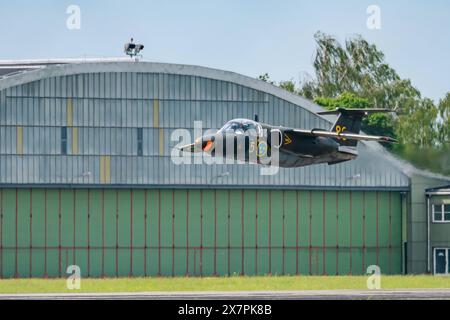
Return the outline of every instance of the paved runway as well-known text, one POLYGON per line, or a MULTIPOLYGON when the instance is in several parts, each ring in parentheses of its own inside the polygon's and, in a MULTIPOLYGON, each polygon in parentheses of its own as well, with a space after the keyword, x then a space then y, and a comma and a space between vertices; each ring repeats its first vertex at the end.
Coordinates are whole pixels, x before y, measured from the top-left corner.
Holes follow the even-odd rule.
POLYGON ((91 300, 95 299, 118 300, 222 300, 324 300, 357 300, 412 299, 423 299, 427 300, 442 299, 450 300, 450 289, 401 289, 397 290, 315 290, 293 291, 256 291, 234 292, 150 292, 128 293, 88 293, 48 294, 0 294, 0 299, 29 300, 91 300))

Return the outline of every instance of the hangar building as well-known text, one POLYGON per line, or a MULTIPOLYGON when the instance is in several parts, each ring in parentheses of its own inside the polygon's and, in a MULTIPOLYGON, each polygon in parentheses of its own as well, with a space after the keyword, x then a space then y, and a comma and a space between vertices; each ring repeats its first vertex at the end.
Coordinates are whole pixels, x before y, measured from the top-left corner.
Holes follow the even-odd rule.
POLYGON ((66 266, 79 265, 83 277, 146 276, 179 276, 289 274, 333 275, 338 274, 365 274, 369 265, 378 265, 385 274, 448 272, 450 233, 449 193, 432 189, 449 184, 450 178, 422 171, 393 157, 375 142, 359 143, 359 156, 357 160, 330 166, 324 164, 292 169, 282 169, 275 175, 261 175, 259 166, 252 165, 206 164, 176 165, 171 160, 173 130, 180 128, 193 129, 194 121, 202 121, 204 128, 219 128, 230 118, 252 118, 256 113, 263 122, 301 128, 330 128, 333 118, 316 115, 322 109, 310 101, 267 83, 231 72, 196 66, 114 60, 62 61, 5 61, 0 63, 0 277, 66 277, 66 266))

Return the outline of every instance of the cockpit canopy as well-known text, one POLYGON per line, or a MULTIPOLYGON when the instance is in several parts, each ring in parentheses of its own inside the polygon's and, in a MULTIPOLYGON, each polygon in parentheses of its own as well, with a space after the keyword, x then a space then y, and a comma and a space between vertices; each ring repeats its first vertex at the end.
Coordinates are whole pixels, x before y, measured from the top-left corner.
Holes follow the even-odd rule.
POLYGON ((221 133, 230 133, 248 135, 254 135, 261 136, 262 134, 262 126, 258 123, 252 120, 246 119, 234 119, 229 121, 218 131, 221 133))

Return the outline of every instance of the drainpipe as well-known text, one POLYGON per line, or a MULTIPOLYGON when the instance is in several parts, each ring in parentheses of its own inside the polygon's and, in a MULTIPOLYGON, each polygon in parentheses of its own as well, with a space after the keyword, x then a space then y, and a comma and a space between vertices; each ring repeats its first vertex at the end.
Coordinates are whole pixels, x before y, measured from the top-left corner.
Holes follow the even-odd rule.
POLYGON ((407 266, 408 262, 407 250, 408 236, 408 226, 407 221, 408 223, 407 215, 409 210, 410 210, 408 202, 408 193, 406 192, 401 192, 401 210, 402 218, 401 243, 401 247, 402 269, 402 274, 407 274, 408 270, 407 266))
POLYGON ((427 272, 430 273, 431 271, 430 251, 430 245, 431 241, 430 234, 430 195, 427 194, 426 196, 426 200, 427 210, 426 209, 427 215, 427 251, 426 249, 427 255, 427 272))

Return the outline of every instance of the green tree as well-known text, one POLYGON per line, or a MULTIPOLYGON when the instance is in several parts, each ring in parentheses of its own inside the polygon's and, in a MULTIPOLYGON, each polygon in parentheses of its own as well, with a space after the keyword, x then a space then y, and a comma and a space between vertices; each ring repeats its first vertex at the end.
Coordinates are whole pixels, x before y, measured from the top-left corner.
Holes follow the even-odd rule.
MULTIPOLYGON (((325 108, 331 110, 340 107, 351 109, 358 108, 358 109, 371 108, 372 106, 369 99, 359 97, 352 93, 345 92, 335 98, 323 97, 317 97, 314 101, 325 108)), ((363 120, 362 130, 366 133, 377 135, 385 135, 394 136, 394 126, 392 117, 387 114, 379 113, 377 114, 373 114, 363 120)))
POLYGON ((382 107, 386 106, 386 100, 390 97, 385 88, 400 80, 400 78, 395 71, 384 60, 384 54, 377 49, 375 45, 369 43, 360 36, 357 36, 346 40, 343 47, 334 37, 325 34, 321 32, 316 32, 315 37, 317 47, 313 64, 315 72, 315 79, 304 82, 301 90, 315 97, 321 96, 330 97, 336 97, 345 92, 355 93, 359 96, 368 98, 373 105, 377 107, 382 107))
POLYGON ((392 151, 420 167, 450 175, 450 92, 435 105, 432 100, 422 97, 420 92, 414 87, 409 79, 402 79, 397 73, 385 60, 384 54, 374 45, 369 43, 360 36, 356 36, 345 41, 343 46, 332 36, 317 31, 315 35, 317 46, 313 64, 314 70, 314 76, 299 82, 299 87, 291 80, 276 83, 272 81, 267 73, 258 78, 279 86, 287 91, 301 95, 328 109, 333 109, 337 107, 354 108, 388 108, 396 111, 397 115, 379 113, 371 115, 363 121, 363 130, 369 134, 394 136, 399 140, 399 144, 389 145, 392 151))
MULTIPOLYGON (((398 111, 398 118, 388 114, 371 115, 364 123, 367 133, 378 134, 395 134, 402 144, 411 143, 421 147, 435 145, 438 137, 436 124, 438 112, 431 100, 422 98, 420 93, 411 83, 409 79, 401 79, 394 69, 386 63, 384 54, 374 45, 369 43, 360 36, 356 36, 345 41, 343 46, 332 36, 317 31, 315 37, 317 48, 313 64, 315 74, 315 78, 303 82, 298 92, 306 97, 316 100, 320 103, 320 99, 329 98, 335 99, 334 105, 340 104, 345 107, 345 97, 353 99, 357 97, 365 99, 364 107, 386 108, 398 111)), ((351 103, 357 103, 356 99, 351 103)))
POLYGON ((404 113, 400 114, 396 123, 396 130, 398 139, 405 145, 413 145, 420 148, 430 147, 435 145, 437 140, 436 120, 438 112, 438 110, 431 99, 422 99, 414 103, 408 104, 403 108, 404 113))
POLYGON ((282 81, 278 83, 275 82, 270 79, 270 75, 268 73, 264 73, 264 74, 258 76, 258 79, 271 84, 276 85, 292 93, 298 93, 298 90, 294 81, 292 80, 282 81))
POLYGON ((440 118, 438 124, 438 139, 440 144, 445 145, 450 145, 450 92, 448 92, 444 98, 439 101, 438 108, 439 116, 440 118))
POLYGON ((279 82, 278 86, 292 93, 297 93, 297 89, 295 84, 293 80, 286 80, 288 81, 283 81, 279 82))

